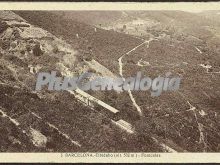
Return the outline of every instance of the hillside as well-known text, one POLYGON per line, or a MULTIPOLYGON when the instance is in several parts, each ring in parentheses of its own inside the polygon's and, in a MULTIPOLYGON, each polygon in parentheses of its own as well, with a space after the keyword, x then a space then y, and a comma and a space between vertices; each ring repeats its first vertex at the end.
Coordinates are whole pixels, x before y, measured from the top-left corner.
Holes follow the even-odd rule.
POLYGON ((124 131, 119 128, 108 121, 108 117, 97 111, 90 108, 77 100, 74 95, 67 92, 51 92, 47 90, 39 92, 34 91, 37 73, 41 71, 49 71, 56 70, 60 75, 73 74, 78 74, 89 68, 84 62, 79 60, 75 49, 65 41, 55 36, 49 32, 37 26, 31 24, 12 12, 8 11, 0 11, 0 18, 1 32, 0 36, 1 40, 0 49, 1 53, 0 60, 0 69, 1 75, 0 84, 1 92, 0 117, 1 125, 0 129, 1 135, 0 143, 2 152, 65 152, 88 151, 92 152, 99 151, 137 151, 142 148, 143 151, 157 150, 161 150, 157 144, 141 146, 142 140, 136 142, 131 144, 138 135, 129 135, 124 131), (68 73, 65 72, 68 67, 68 73), (70 61, 72 68, 69 66, 70 61))
POLYGON ((111 31, 107 31, 102 29, 97 28, 97 32, 95 32, 95 27, 73 20, 66 19, 61 16, 54 14, 50 12, 42 11, 35 11, 37 12, 29 11, 16 11, 17 14, 24 18, 32 24, 41 27, 46 30, 53 34, 62 38, 79 50, 83 52, 83 56, 87 55, 89 59, 94 59, 101 63, 115 73, 117 73, 117 66, 109 64, 109 60, 116 59, 126 52, 127 49, 131 48, 141 42, 141 40, 135 38, 125 34, 120 34, 116 32, 111 31), (75 35, 78 34, 79 38, 75 35))
POLYGON ((0 11, 0 86, 1 90, 0 119, 1 125, 0 130, 1 134, 0 144, 2 152, 124 152, 220 152, 219 134, 220 126, 219 118, 220 96, 220 54, 219 22, 215 20, 217 16, 213 16, 209 13, 191 13, 180 11, 75 11, 68 12, 50 11, 0 11), (88 91, 88 93, 120 111, 120 118, 129 123, 135 131, 130 133, 117 125, 117 121, 104 113, 96 107, 87 106, 74 95, 67 91, 58 92, 45 90, 38 92, 34 91, 37 73, 43 71, 49 72, 56 71, 59 76, 72 76, 79 75, 87 71, 91 71, 102 76, 117 76, 126 77, 135 76, 138 71, 152 78, 163 76, 170 71, 172 75, 182 77, 179 91, 163 91, 159 97, 151 97, 150 91, 125 91, 119 93, 115 91, 88 91))
POLYGON ((75 20, 105 29, 117 31, 119 32, 146 38, 150 37, 152 35, 159 35, 160 33, 164 33, 168 36, 172 38, 178 38, 183 40, 183 38, 185 42, 198 42, 204 39, 206 43, 207 42, 213 42, 216 34, 219 30, 220 21, 219 23, 218 19, 219 15, 218 16, 219 11, 209 11, 198 13, 191 13, 183 11, 119 11, 115 12, 111 11, 90 11, 88 15, 86 11, 68 11, 66 12, 54 12, 55 14, 60 16, 66 19, 75 20), (90 18, 93 17, 93 19, 90 18))
MULTIPOLYGON (((135 74, 139 71, 150 77, 155 77, 170 72, 174 75, 182 77, 182 87, 178 92, 170 93, 165 93, 157 98, 151 98, 149 92, 133 92, 132 95, 138 107, 143 111, 146 123, 150 126, 148 131, 163 137, 163 138, 171 140, 179 146, 189 151, 219 151, 219 135, 217 130, 219 130, 219 122, 220 90, 219 86, 220 72, 220 59, 219 55, 220 51, 219 42, 220 42, 219 33, 219 11, 206 11, 199 13, 192 13, 181 11, 123 11, 112 14, 110 10, 106 18, 106 13, 102 16, 103 11, 98 11, 90 12, 90 16, 86 16, 86 11, 77 11, 73 12, 63 12, 62 17, 71 20, 76 20, 86 23, 108 30, 130 35, 141 39, 149 41, 141 47, 124 56, 122 55, 116 59, 111 59, 111 64, 118 63, 118 69, 120 65, 118 61, 120 59, 122 64, 121 69, 124 77, 128 77, 135 74), (93 19, 89 19, 92 14, 93 19), (100 23, 96 22, 100 19, 100 23)), ((130 101, 117 94, 111 93, 107 93, 106 101, 122 110, 124 105, 135 111, 135 106, 131 107, 125 104, 130 101)), ((136 119, 131 117, 134 124, 138 124, 134 122, 136 119)), ((127 47, 127 52, 133 50, 127 47)), ((54 13, 59 15, 60 13, 54 13)))

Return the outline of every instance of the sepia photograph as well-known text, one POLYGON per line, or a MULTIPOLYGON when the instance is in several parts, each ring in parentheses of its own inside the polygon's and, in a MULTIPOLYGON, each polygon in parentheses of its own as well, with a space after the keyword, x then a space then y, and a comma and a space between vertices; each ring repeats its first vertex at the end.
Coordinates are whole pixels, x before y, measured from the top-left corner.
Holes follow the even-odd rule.
POLYGON ((137 10, 78 10, 4 10, 0 9, 0 153, 97 153, 112 153, 111 158, 120 153, 220 153, 220 10, 191 10, 137 10))

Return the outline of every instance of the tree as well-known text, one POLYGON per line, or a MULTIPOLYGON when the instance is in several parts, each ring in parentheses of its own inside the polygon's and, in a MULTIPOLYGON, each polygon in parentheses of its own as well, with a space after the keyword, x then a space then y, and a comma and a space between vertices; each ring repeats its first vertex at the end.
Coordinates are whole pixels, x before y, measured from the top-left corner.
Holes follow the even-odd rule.
POLYGON ((6 40, 0 40, 0 47, 4 50, 11 48, 10 47, 10 42, 7 38, 6 40))
POLYGON ((54 45, 52 52, 56 54, 59 52, 58 46, 56 45, 54 45))
POLYGON ((33 50, 33 54, 36 56, 40 56, 44 53, 43 52, 40 47, 40 44, 38 43, 34 46, 33 50))
POLYGON ((123 30, 127 29, 126 28, 126 25, 123 25, 123 30))
POLYGON ((0 33, 4 32, 9 26, 8 26, 6 22, 0 22, 0 33))

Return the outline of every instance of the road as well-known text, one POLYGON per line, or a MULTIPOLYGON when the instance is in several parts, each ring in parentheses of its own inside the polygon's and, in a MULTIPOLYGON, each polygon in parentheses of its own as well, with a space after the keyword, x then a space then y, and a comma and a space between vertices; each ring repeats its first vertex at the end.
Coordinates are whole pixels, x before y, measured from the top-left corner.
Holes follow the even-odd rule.
MULTIPOLYGON (((138 48, 144 45, 145 44, 147 44, 147 48, 149 48, 150 44, 150 42, 154 40, 158 40, 160 37, 155 38, 151 38, 148 40, 146 40, 140 44, 128 51, 118 59, 119 65, 119 73, 121 77, 122 77, 124 81, 126 79, 123 76, 123 66, 122 59, 127 56, 132 52, 136 50, 138 48)), ((176 150, 162 142, 161 140, 153 136, 150 138, 156 143, 162 147, 164 151, 168 152, 172 152, 173 153, 177 152, 176 150)), ((136 102, 132 94, 131 90, 128 90, 128 93, 133 105, 135 106, 140 116, 143 116, 142 110, 141 109, 137 103, 136 102)))
MULTIPOLYGON (((119 65, 119 73, 120 75, 123 79, 125 82, 125 78, 123 76, 123 66, 122 59, 128 55, 132 52, 134 51, 145 44, 147 44, 147 48, 149 48, 149 45, 151 41, 156 40, 158 39, 152 38, 148 39, 150 40, 146 40, 140 44, 128 51, 118 59, 119 65)), ((141 117, 142 116, 143 116, 142 110, 141 110, 140 106, 136 103, 135 98, 134 98, 132 93, 130 89, 129 88, 128 93, 133 105, 134 105, 137 110, 137 111, 141 117)))

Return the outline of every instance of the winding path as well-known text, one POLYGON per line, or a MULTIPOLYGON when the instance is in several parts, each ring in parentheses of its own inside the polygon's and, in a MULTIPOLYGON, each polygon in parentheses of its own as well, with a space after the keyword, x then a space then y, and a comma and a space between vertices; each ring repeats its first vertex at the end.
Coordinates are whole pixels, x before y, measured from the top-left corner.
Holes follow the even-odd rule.
MULTIPOLYGON (((146 40, 132 49, 127 52, 118 59, 119 65, 119 73, 120 75, 123 79, 125 82, 125 78, 123 76, 123 65, 122 61, 123 57, 127 56, 128 55, 132 52, 136 50, 138 48, 145 44, 147 44, 147 48, 149 48, 149 45, 151 41, 156 40, 158 39, 151 38, 148 40, 146 40)), ((143 116, 142 111, 139 105, 136 103, 135 98, 134 98, 132 93, 130 89, 129 88, 128 93, 133 105, 135 106, 140 116, 143 116)))

